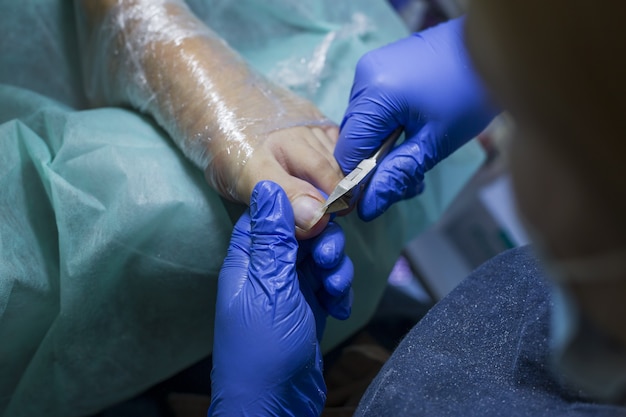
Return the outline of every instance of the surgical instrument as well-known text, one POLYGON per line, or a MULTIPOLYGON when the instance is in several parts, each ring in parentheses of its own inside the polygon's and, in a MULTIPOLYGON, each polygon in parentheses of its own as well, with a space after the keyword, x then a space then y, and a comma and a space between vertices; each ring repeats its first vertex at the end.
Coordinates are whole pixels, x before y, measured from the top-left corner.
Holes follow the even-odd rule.
POLYGON ((369 158, 362 160, 355 169, 342 179, 329 196, 322 208, 327 213, 334 213, 353 207, 367 181, 379 163, 388 153, 394 146, 396 141, 402 132, 404 128, 398 127, 386 138, 380 148, 369 158))

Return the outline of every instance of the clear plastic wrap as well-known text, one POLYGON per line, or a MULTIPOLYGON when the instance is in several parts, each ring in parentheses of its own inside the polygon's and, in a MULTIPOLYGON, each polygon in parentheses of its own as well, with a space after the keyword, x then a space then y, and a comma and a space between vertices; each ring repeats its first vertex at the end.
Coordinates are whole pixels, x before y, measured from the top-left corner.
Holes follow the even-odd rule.
POLYGON ((247 201, 236 188, 242 168, 248 161, 261 141, 271 132, 295 126, 333 125, 313 104, 286 89, 271 82, 255 71, 217 35, 193 15, 182 0, 117 0, 108 7, 97 7, 88 1, 78 1, 79 32, 82 36, 83 68, 87 96, 95 106, 127 104, 153 116, 170 135, 187 157, 205 172, 210 185, 223 195, 237 201, 247 201))

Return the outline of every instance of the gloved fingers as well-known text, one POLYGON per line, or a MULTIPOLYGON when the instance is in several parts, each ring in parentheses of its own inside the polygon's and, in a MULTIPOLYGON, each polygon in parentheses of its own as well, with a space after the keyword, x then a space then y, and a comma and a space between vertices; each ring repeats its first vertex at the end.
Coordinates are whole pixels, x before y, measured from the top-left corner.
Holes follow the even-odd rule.
POLYGON ((320 235, 310 241, 311 248, 310 251, 315 263, 319 268, 328 269, 335 268, 342 260, 345 255, 345 236, 342 229, 337 223, 330 222, 320 235))
MULTIPOLYGON (((362 106, 357 103, 352 102, 345 115, 340 128, 339 139, 335 148, 334 155, 344 174, 348 174, 364 159, 371 157, 382 144, 387 137, 400 125, 392 116, 388 116, 388 110, 380 105, 376 112, 371 109, 355 110, 362 106)), ((363 98, 359 100, 367 101, 371 105, 372 98, 363 98)))
POLYGON ((350 290, 354 275, 354 268, 351 259, 345 255, 339 265, 330 270, 322 270, 323 282, 323 286, 326 292, 332 296, 342 296, 350 290))
POLYGON ((451 124, 442 122, 438 120, 432 120, 425 124, 416 123, 407 125, 406 134, 407 132, 405 143, 419 148, 419 154, 418 156, 422 174, 430 170, 440 161, 447 157, 459 147, 463 143, 449 140, 451 124))
POLYGON ((368 221, 372 220, 382 214, 393 204, 402 200, 411 198, 421 193, 425 186, 423 182, 424 173, 431 169, 440 159, 442 155, 449 155, 453 150, 449 149, 450 143, 445 138, 447 132, 444 124, 436 120, 423 124, 419 121, 413 121, 407 124, 405 131, 406 139, 390 152, 384 160, 380 163, 367 186, 358 204, 358 212, 361 219, 368 221))
MULTIPOLYGON (((339 296, 344 294, 350 289, 354 273, 352 262, 345 254, 345 236, 340 226, 336 223, 331 222, 320 235, 313 239, 301 242, 299 256, 306 262, 313 262, 313 266, 312 270, 317 277, 319 277, 325 290, 333 296, 339 296)), ((317 292, 319 285, 314 286, 317 292)))
POLYGON ((414 141, 405 141, 390 152, 377 168, 365 189, 362 195, 357 207, 360 218, 365 221, 370 221, 382 214, 393 204, 401 200, 411 198, 423 191, 423 179, 422 148, 414 141))
POLYGON ((319 297, 320 304, 327 313, 329 315, 338 320, 345 320, 350 317, 353 300, 353 289, 351 288, 346 293, 339 297, 333 296, 326 292, 321 293, 319 297))
POLYGON ((296 263, 298 248, 298 243, 295 237, 295 228, 292 209, 286 194, 279 185, 270 181, 263 181, 256 185, 252 193, 250 204, 251 236, 249 270, 250 280, 264 292, 269 298, 281 296, 282 302, 294 299, 293 293, 299 290, 296 271, 296 263))
POLYGON ((323 316, 330 315, 336 318, 344 319, 349 316, 351 309, 351 303, 352 299, 349 295, 353 289, 351 287, 354 274, 354 267, 349 257, 343 256, 340 263, 331 269, 325 269, 314 263, 310 257, 300 265, 301 286, 302 291, 315 314, 316 318, 323 316))
POLYGON ((390 66, 397 59, 396 55, 404 56, 412 50, 401 46, 402 40, 369 52, 362 56, 357 63, 349 103, 340 127, 340 134, 335 153, 335 157, 346 174, 356 167, 360 161, 371 156, 394 130, 400 126, 404 126, 412 117, 408 103, 403 97, 409 87, 390 70, 390 66), (396 50, 400 50, 400 54, 395 54, 396 50))

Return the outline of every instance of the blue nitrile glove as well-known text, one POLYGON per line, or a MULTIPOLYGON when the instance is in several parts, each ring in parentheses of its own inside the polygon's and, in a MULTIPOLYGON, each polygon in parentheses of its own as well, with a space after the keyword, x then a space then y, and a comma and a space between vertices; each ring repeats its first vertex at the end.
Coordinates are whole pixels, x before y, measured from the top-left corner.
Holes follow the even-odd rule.
POLYGON ((296 240, 293 213, 288 197, 277 184, 267 181, 257 184, 253 191, 249 210, 238 221, 233 232, 229 249, 219 276, 214 339, 212 381, 212 402, 208 416, 319 416, 324 406, 326 395, 319 341, 323 332, 327 313, 341 319, 347 318, 350 312, 352 298, 351 287, 353 268, 351 261, 344 254, 344 236, 338 225, 332 223, 316 238, 299 244, 296 240))
POLYGON ((381 214, 392 204, 402 199, 410 198, 422 191, 424 173, 480 132, 497 113, 489 101, 485 89, 471 67, 464 43, 464 18, 459 18, 429 29, 365 54, 358 62, 348 107, 341 125, 340 135, 335 151, 335 157, 346 175, 363 159, 370 157, 389 134, 400 125, 405 129, 405 141, 390 153, 378 167, 363 195, 358 206, 358 213, 363 220, 370 220, 381 214))

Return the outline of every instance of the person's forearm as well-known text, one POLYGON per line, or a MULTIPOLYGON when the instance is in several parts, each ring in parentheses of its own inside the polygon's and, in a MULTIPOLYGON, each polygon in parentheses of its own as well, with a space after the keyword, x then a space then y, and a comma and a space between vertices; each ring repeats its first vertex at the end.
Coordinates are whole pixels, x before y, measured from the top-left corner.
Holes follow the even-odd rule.
MULTIPOLYGON (((81 34, 85 79, 88 95, 94 104, 126 104, 150 114, 172 137, 184 153, 199 167, 230 178, 228 170, 239 169, 249 158, 259 137, 279 128, 321 122, 324 117, 310 105, 303 105, 304 100, 270 82, 254 72, 232 49, 191 13, 183 1, 174 0, 76 0, 81 34), (225 153, 232 155, 221 165, 219 155, 225 153), (237 166, 233 166, 232 154, 236 156, 237 166)), ((219 178, 209 178, 210 182, 220 182, 219 178)), ((220 189, 220 184, 211 184, 220 189)))

